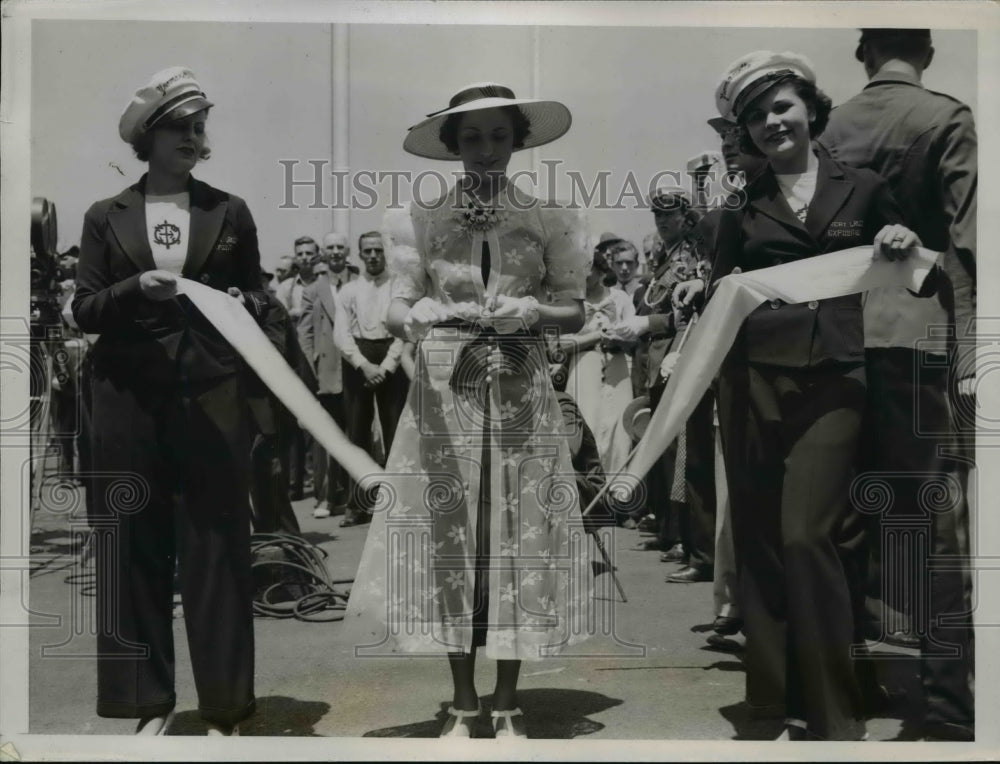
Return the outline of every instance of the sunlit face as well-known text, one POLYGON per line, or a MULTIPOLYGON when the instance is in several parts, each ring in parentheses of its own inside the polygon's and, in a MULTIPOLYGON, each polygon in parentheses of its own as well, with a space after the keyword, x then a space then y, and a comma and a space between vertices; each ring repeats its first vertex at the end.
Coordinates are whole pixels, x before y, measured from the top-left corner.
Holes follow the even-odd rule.
POLYGON ((349 252, 349 248, 346 236, 338 233, 330 233, 325 236, 323 240, 323 248, 324 258, 329 265, 332 272, 339 273, 346 267, 347 259, 349 252))
POLYGON ((631 281, 637 269, 638 264, 636 255, 630 248, 614 253, 612 264, 620 284, 626 284, 631 281))
POLYGON ((376 277, 382 274, 386 266, 386 262, 383 245, 381 237, 372 236, 362 238, 360 245, 360 256, 366 268, 368 274, 376 277))
POLYGON ((514 133, 512 117, 500 108, 494 108, 468 112, 462 116, 457 135, 459 154, 466 172, 481 184, 494 182, 505 174, 513 152, 514 133))
POLYGON ((656 228, 661 240, 669 247, 678 241, 683 234, 684 230, 685 218, 683 212, 679 210, 670 210, 654 209, 654 217, 656 228))
POLYGON ((741 117, 755 146, 771 161, 789 160, 808 152, 811 143, 810 124, 815 118, 815 112, 797 95, 793 84, 786 83, 771 88, 754 101, 741 117))
POLYGON ((300 272, 311 273, 314 264, 318 258, 318 249, 316 243, 306 243, 296 245, 295 250, 295 260, 300 272))
POLYGON ((174 175, 180 175, 190 173, 196 164, 204 148, 206 139, 206 125, 208 110, 202 110, 183 118, 157 125, 151 131, 152 140, 149 158, 149 164, 159 170, 174 175))

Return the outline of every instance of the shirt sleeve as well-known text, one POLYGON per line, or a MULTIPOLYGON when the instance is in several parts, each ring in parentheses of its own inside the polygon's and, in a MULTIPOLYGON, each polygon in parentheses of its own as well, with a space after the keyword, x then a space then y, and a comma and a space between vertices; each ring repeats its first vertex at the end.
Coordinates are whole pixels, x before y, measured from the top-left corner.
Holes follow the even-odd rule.
POLYGON ((395 338, 388 350, 386 356, 380 364, 380 367, 384 369, 387 373, 393 373, 399 366, 403 349, 404 341, 400 338, 395 338))
POLYGON ((351 332, 351 324, 350 313, 354 308, 355 293, 357 281, 352 281, 342 287, 335 300, 334 342, 341 352, 343 358, 355 368, 359 368, 362 362, 366 360, 359 349, 351 332))
POLYGON ((419 250, 417 246, 417 238, 410 209, 387 211, 383 219, 382 227, 383 241, 386 249, 387 266, 391 279, 391 299, 402 299, 412 304, 427 295, 430 290, 430 281, 419 250))
POLYGON ((591 269, 592 256, 587 245, 587 230, 586 219, 583 210, 540 208, 546 241, 543 258, 546 271, 541 284, 552 302, 573 299, 582 300, 585 295, 587 275, 591 269))

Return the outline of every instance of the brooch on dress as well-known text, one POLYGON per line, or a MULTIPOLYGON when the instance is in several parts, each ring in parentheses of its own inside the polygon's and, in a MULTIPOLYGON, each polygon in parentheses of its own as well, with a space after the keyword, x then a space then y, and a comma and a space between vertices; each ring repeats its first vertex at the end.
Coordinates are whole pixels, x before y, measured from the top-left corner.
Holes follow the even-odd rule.
POLYGON ((457 230, 470 234, 474 232, 486 232, 496 227, 507 218, 507 211, 493 207, 484 207, 470 201, 467 206, 456 213, 455 217, 458 222, 457 230))

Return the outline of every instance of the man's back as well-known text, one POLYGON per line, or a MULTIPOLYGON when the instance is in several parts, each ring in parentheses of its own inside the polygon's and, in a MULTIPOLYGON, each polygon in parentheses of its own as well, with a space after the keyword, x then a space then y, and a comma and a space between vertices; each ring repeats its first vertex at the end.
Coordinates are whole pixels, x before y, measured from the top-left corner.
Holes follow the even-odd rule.
POLYGON ((925 247, 946 253, 943 263, 953 288, 941 296, 946 308, 953 309, 957 335, 964 336, 974 312, 976 229, 977 155, 976 131, 970 108, 955 99, 923 88, 916 76, 901 72, 883 72, 875 75, 863 91, 835 109, 820 140, 835 158, 851 166, 869 168, 886 177, 908 224, 920 237, 925 247))
POLYGON ((848 165, 873 169, 887 179, 908 223, 918 233, 926 247, 942 251, 948 247, 950 223, 963 240, 955 242, 956 249, 975 250, 976 133, 970 108, 955 99, 923 88, 916 79, 901 73, 877 74, 864 90, 833 111, 821 139, 835 157, 848 165))

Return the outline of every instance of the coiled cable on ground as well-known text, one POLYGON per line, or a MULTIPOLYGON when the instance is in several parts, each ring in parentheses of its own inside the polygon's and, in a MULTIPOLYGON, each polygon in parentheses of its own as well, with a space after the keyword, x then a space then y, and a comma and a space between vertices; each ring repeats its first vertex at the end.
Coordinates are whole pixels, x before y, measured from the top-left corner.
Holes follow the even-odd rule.
POLYGON ((252 570, 256 587, 253 605, 255 614, 275 618, 295 618, 305 621, 323 622, 343 620, 353 579, 331 579, 325 565, 328 553, 299 536, 281 533, 259 533, 251 535, 252 570))

